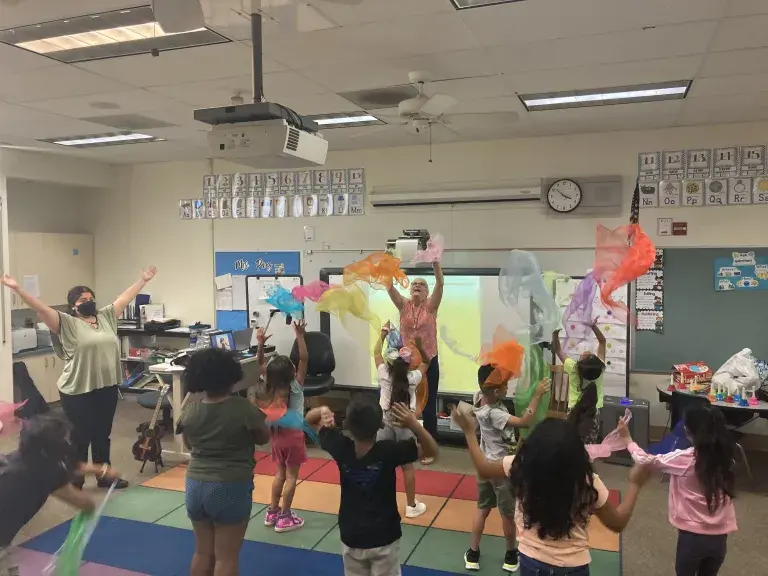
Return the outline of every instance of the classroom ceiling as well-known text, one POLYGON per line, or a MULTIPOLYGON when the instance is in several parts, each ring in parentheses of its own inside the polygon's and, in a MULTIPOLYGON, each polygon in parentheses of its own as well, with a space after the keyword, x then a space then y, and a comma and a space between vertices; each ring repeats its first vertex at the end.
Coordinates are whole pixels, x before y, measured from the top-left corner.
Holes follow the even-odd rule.
MULTIPOLYGON (((406 84, 409 71, 428 70, 437 81, 427 85, 427 93, 439 92, 460 100, 448 114, 458 114, 449 127, 435 126, 431 137, 437 143, 766 120, 768 111, 768 0, 529 0, 459 11, 447 0, 262 0, 264 47, 265 97, 307 115, 361 111, 340 94, 406 84), (693 84, 685 100, 528 112, 515 94, 623 86, 692 78, 693 84)), ((41 147, 109 162, 120 163, 206 158, 206 125, 193 121, 194 108, 227 105, 236 90, 250 98, 251 62, 249 0, 202 0, 207 26, 234 42, 165 52, 158 57, 139 55, 69 65, 0 43, 0 143, 18 146, 41 147), (163 142, 74 150, 36 142, 41 139, 110 132, 127 120, 123 115, 140 115, 127 121, 159 122, 165 127, 137 130, 167 139, 163 142)), ((1 29, 150 3, 143 0, 0 0, 1 29)), ((332 150, 391 147, 427 143, 427 134, 414 135, 399 126, 377 126, 324 130, 332 150)), ((390 115, 397 110, 372 110, 372 114, 390 115)))

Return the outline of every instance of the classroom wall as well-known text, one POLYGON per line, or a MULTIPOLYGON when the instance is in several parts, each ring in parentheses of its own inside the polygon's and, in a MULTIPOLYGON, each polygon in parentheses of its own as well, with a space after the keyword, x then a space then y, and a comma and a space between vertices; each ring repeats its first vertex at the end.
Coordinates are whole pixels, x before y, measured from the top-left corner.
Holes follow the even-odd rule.
MULTIPOLYGON (((428 163, 428 150, 424 146, 329 153, 328 167, 365 167, 368 186, 436 186, 461 182, 496 182, 525 181, 531 178, 618 175, 624 178, 625 204, 620 218, 600 219, 588 216, 557 217, 542 205, 522 204, 369 210, 366 216, 322 219, 211 221, 181 221, 178 215, 178 199, 199 196, 203 174, 250 171, 222 161, 159 163, 118 168, 117 185, 99 199, 95 229, 97 292, 115 295, 134 280, 141 267, 154 262, 160 271, 150 290, 154 300, 165 302, 167 314, 187 321, 213 321, 212 251, 217 250, 268 250, 377 249, 404 228, 420 227, 444 234, 449 249, 575 248, 594 247, 594 229, 598 222, 610 227, 626 223, 636 172, 637 152, 766 142, 768 122, 711 126, 439 145, 433 148, 433 163, 428 163), (315 227, 315 241, 305 242, 302 237, 305 224, 315 227)), ((640 220, 649 235, 659 246, 751 246, 766 244, 765 228, 768 206, 643 210, 640 220), (688 222, 688 236, 656 238, 656 217, 671 216, 688 222)), ((655 376, 632 375, 632 394, 654 400, 653 424, 663 425, 667 414, 655 401, 655 376)))
POLYGON ((8 220, 9 230, 13 232, 74 233, 92 233, 94 226, 92 207, 94 196, 104 191, 74 186, 59 186, 45 182, 9 179, 7 183, 8 205, 8 220))

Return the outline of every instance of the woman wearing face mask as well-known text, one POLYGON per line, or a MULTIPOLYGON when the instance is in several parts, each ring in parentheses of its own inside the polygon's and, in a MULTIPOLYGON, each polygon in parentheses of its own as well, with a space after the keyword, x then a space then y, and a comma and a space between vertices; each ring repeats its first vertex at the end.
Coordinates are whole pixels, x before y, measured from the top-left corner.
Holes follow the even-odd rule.
MULTIPOLYGON (((403 340, 406 344, 415 343, 416 339, 420 338, 424 351, 431 360, 426 374, 428 385, 428 397, 426 405, 423 411, 423 419, 424 427, 433 437, 437 437, 437 396, 439 381, 439 370, 437 342, 437 324, 436 317, 443 295, 444 280, 442 270, 439 262, 434 262, 433 266, 435 278, 435 286, 431 295, 425 278, 416 278, 410 282, 410 298, 404 298, 393 284, 387 292, 400 314, 400 329, 403 340)), ((432 462, 426 461, 422 463, 428 464, 432 462)))
MULTIPOLYGON (((31 308, 36 311, 40 319, 56 337, 56 352, 65 362, 64 369, 58 383, 62 408, 73 427, 73 441, 80 461, 87 463, 90 448, 93 465, 103 465, 106 471, 110 462, 110 436, 118 398, 117 384, 121 381, 120 349, 117 333, 117 319, 156 273, 156 268, 152 266, 142 272, 141 278, 121 294, 113 303, 101 308, 97 307, 93 290, 84 286, 73 287, 68 293, 67 302, 70 308, 70 314, 58 312, 21 288, 16 280, 6 274, 0 281, 15 292, 31 308)), ((109 477, 97 477, 99 487, 108 487, 113 483, 109 477)), ((120 479, 117 488, 125 488, 128 483, 120 479)), ((84 479, 75 483, 82 488, 84 479)))

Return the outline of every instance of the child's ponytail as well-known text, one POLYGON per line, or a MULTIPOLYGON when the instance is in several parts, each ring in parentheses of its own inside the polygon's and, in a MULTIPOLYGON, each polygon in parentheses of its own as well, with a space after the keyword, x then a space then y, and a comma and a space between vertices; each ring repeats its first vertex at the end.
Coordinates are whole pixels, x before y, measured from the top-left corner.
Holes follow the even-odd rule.
POLYGON ((734 444, 725 425, 725 418, 720 410, 710 406, 693 408, 687 411, 685 415, 685 426, 691 438, 695 451, 695 473, 704 490, 708 508, 710 512, 716 511, 724 502, 725 498, 733 498, 735 494, 735 476, 733 471, 734 455, 734 444))

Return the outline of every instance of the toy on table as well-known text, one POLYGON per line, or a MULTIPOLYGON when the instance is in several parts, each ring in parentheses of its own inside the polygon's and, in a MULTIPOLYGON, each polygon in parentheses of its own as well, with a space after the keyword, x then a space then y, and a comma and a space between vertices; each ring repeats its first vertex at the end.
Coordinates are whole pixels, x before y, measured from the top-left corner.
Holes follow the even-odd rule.
POLYGON ((712 370, 704 363, 700 361, 677 364, 673 366, 673 376, 672 380, 675 384, 678 390, 685 391, 689 390, 694 393, 701 394, 706 394, 710 388, 710 383, 712 376, 712 370))
POLYGON ((730 394, 725 397, 725 402, 730 404, 734 403, 734 397, 730 394))

